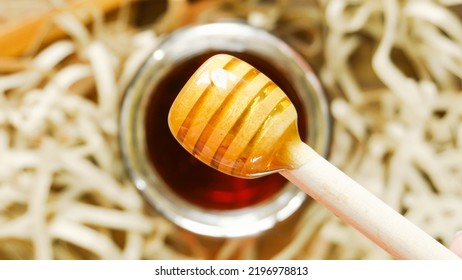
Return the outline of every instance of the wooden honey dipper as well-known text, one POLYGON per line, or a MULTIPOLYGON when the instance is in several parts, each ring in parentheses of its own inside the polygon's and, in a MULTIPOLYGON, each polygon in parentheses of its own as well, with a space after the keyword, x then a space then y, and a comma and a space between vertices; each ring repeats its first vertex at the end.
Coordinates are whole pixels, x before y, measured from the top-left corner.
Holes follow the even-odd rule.
POLYGON ((383 202, 331 164, 300 140, 297 128, 297 114, 295 108, 284 92, 267 77, 249 64, 229 55, 219 54, 206 61, 193 75, 183 88, 172 105, 168 118, 170 130, 183 147, 206 164, 227 174, 245 178, 254 178, 272 173, 279 172, 306 193, 329 209, 336 215, 353 226, 397 259, 459 259, 456 255, 383 202))

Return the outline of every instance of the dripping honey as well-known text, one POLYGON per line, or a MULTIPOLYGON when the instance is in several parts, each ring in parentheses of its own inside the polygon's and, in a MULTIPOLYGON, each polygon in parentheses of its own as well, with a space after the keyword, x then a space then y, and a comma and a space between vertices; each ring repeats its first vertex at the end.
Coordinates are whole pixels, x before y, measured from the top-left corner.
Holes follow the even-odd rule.
MULTIPOLYGON (((218 52, 209 52, 188 59, 173 67, 161 80, 153 90, 147 109, 145 125, 147 149, 151 163, 162 180, 176 193, 184 199, 203 208, 218 210, 227 210, 243 208, 254 205, 269 199, 281 190, 287 182, 281 175, 275 174, 251 180, 232 177, 215 170, 201 162, 190 154, 175 140, 168 127, 168 112, 174 100, 184 85, 202 63, 218 52)), ((265 74, 279 86, 288 96, 296 108, 298 115, 298 125, 302 139, 305 139, 306 127, 306 115, 296 92, 282 73, 268 62, 254 54, 248 53, 242 53, 226 52, 247 62, 265 74)))

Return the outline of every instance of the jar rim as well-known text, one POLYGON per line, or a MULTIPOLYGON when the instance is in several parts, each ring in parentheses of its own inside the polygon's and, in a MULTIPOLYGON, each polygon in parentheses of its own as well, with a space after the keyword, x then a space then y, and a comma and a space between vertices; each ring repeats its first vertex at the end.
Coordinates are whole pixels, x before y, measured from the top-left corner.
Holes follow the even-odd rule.
POLYGON ((217 210, 204 209, 184 200, 167 188, 148 163, 144 141, 144 109, 149 98, 148 94, 172 66, 189 57, 193 57, 211 50, 241 52, 250 51, 272 60, 279 68, 283 67, 293 74, 291 78, 295 89, 301 96, 301 102, 308 107, 306 111, 308 116, 307 127, 309 138, 305 139, 312 148, 322 155, 327 155, 330 142, 331 123, 326 97, 314 73, 304 59, 282 40, 264 30, 240 22, 220 22, 185 27, 174 32, 163 39, 141 67, 125 91, 121 108, 119 124, 120 145, 123 163, 130 179, 149 204, 174 224, 197 234, 218 237, 238 237, 254 235, 271 228, 276 224, 292 215, 305 201, 306 195, 296 187, 289 183, 281 191, 268 201, 241 209, 215 211, 217 210))

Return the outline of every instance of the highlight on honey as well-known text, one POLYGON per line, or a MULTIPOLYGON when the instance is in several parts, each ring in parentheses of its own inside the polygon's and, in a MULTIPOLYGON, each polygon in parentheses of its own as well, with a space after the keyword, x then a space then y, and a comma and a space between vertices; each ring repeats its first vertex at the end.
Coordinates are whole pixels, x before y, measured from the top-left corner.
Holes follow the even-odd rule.
POLYGON ((168 119, 171 132, 183 147, 203 162, 223 172, 237 177, 254 178, 294 167, 293 160, 289 158, 291 153, 287 152, 290 147, 301 142, 297 128, 297 114, 294 106, 284 92, 264 74, 245 62, 229 55, 221 54, 212 57, 208 60, 197 70, 179 93, 170 110, 168 119))

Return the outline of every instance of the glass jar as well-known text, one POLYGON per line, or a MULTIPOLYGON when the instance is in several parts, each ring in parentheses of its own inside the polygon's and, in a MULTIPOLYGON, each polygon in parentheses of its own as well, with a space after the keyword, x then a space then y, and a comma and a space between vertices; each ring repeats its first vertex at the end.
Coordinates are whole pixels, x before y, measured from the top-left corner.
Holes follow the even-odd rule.
POLYGON ((149 204, 173 223, 185 229, 198 234, 216 237, 239 237, 257 234, 268 229, 293 214, 306 201, 306 195, 278 174, 251 180, 234 178, 214 170, 187 154, 168 131, 167 116, 171 104, 187 80, 204 60, 216 53, 228 53, 243 59, 271 78, 289 97, 297 109, 299 117, 299 128, 302 138, 321 155, 326 155, 330 142, 331 125, 326 98, 315 75, 304 59, 280 39, 265 31, 242 23, 225 22, 193 26, 180 29, 166 37, 146 60, 125 92, 120 115, 120 144, 124 164, 130 178, 149 204))

